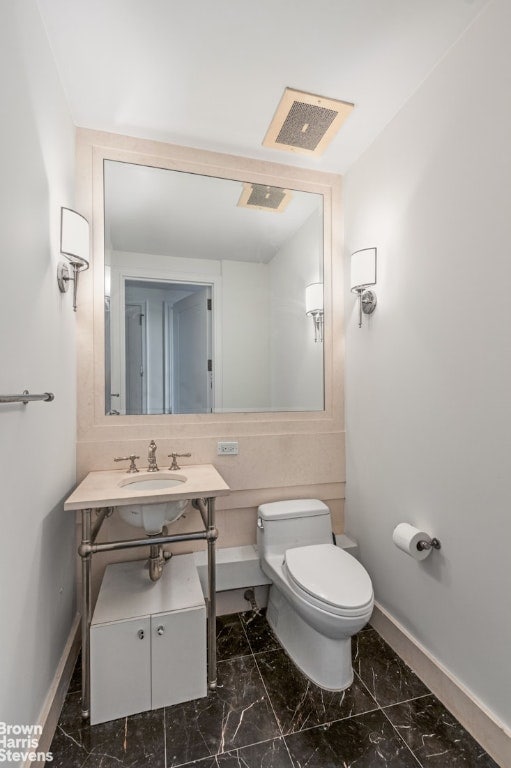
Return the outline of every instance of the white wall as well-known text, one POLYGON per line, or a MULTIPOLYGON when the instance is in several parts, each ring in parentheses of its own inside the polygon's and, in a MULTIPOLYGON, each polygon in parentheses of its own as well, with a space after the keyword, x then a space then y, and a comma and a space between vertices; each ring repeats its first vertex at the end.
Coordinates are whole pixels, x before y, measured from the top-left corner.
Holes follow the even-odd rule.
POLYGON ((55 402, 24 405, 0 405, 0 614, 3 620, 0 641, 0 720, 9 723, 36 723, 66 641, 74 613, 74 574, 75 568, 74 515, 62 511, 62 501, 72 488, 75 476, 75 316, 72 310, 71 293, 60 296, 56 281, 59 241, 60 207, 73 205, 74 171, 74 130, 34 0, 3 0, 0 6, 0 90, 2 94, 0 128, 1 165, 0 184, 0 283, 3 292, 0 307, 0 392, 5 393, 54 391, 55 402))
POLYGON ((360 331, 357 326, 354 297, 347 291, 347 527, 359 538, 362 558, 373 579, 377 600, 499 719, 511 726, 511 613, 509 609, 511 518, 511 326, 509 289, 511 285, 511 64, 509 53, 510 2, 495 0, 450 51, 401 112, 345 177, 346 254, 364 247, 378 246, 378 307, 360 331), (392 546, 392 530, 399 521, 408 521, 440 537, 442 549, 420 564, 392 546))
POLYGON ((267 410, 270 402, 270 340, 269 273, 268 264, 230 261, 224 260, 222 264, 222 332, 223 408, 227 410, 267 410))
POLYGON ((323 343, 314 341, 314 328, 312 319, 305 314, 305 287, 310 284, 323 281, 323 254, 321 233, 323 225, 321 215, 318 210, 311 215, 293 237, 288 240, 270 262, 271 342, 271 402, 274 410, 322 410, 324 406, 323 343))

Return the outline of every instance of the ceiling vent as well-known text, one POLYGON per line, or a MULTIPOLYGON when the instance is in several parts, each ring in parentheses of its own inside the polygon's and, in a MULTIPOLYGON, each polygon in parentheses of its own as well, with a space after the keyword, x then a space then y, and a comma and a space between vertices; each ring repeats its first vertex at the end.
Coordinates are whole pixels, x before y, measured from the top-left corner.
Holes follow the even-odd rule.
POLYGON ((354 107, 351 103, 326 98, 292 89, 286 88, 263 142, 263 146, 314 156, 320 156, 354 107))
POLYGON ((277 212, 283 212, 287 206, 292 196, 291 191, 282 188, 258 184, 253 184, 247 182, 243 184, 243 190, 238 202, 238 206, 261 210, 277 212))

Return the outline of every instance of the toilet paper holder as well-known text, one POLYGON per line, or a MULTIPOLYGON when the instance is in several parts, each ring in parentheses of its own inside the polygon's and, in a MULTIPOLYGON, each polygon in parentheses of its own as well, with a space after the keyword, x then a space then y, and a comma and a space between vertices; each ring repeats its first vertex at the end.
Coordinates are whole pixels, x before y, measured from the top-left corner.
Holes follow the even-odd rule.
POLYGON ((421 540, 417 542, 417 549, 420 551, 428 550, 432 548, 439 550, 441 547, 440 541, 436 538, 432 538, 429 540, 421 540))

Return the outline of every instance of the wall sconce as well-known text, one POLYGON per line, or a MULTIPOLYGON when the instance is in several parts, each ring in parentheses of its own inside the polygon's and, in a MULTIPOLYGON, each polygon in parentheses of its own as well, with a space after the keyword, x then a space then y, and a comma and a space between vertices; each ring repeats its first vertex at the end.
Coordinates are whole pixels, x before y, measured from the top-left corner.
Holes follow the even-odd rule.
POLYGON ((372 290, 368 290, 368 286, 375 285, 377 281, 376 276, 377 248, 368 248, 354 252, 351 257, 351 291, 358 294, 359 304, 359 329, 362 325, 362 313, 371 314, 375 310, 377 302, 376 294, 372 290))
POLYGON ((69 263, 59 262, 57 273, 58 286, 61 292, 68 292, 69 282, 73 281, 73 309, 76 313, 77 304, 76 304, 78 280, 79 273, 89 268, 89 223, 85 218, 73 210, 61 207, 61 235, 60 252, 68 259, 69 263), (70 267, 74 273, 70 277, 70 267))
POLYGON ((314 283, 307 286, 305 290, 305 297, 306 315, 312 317, 314 325, 314 342, 323 342, 323 323, 324 319, 323 300, 323 283, 314 283))

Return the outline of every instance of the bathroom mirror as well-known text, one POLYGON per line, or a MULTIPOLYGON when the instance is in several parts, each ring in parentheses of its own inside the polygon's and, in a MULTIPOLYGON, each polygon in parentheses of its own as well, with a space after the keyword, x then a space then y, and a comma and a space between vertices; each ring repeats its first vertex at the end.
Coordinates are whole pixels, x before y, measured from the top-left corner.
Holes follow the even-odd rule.
POLYGON ((321 194, 110 160, 104 160, 105 302, 105 413, 112 415, 136 414, 319 411, 324 409, 324 347, 305 308, 306 286, 323 282, 323 198, 321 194))

